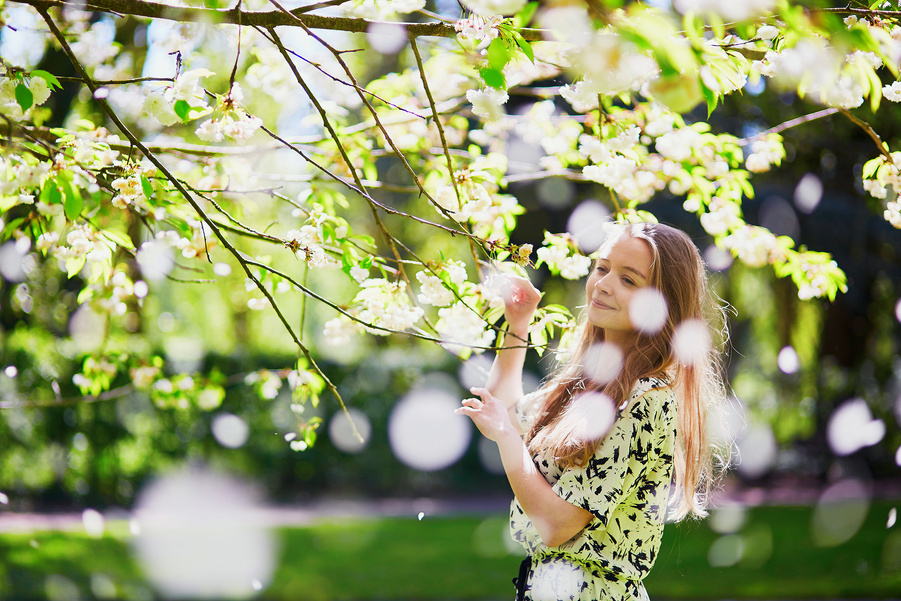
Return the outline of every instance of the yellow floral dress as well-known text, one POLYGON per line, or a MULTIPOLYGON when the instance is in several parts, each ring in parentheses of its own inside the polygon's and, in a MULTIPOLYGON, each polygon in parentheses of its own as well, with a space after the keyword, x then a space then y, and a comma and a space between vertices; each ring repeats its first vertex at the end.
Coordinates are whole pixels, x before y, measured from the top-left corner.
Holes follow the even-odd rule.
MULTIPOLYGON (((533 460, 545 478, 561 498, 592 513, 595 518, 571 540, 553 549, 543 544, 535 528, 515 498, 511 505, 510 523, 512 536, 532 557, 524 597, 533 601, 580 601, 648 599, 642 581, 649 572, 657 556, 664 526, 676 438, 676 397, 667 380, 659 378, 642 378, 634 387, 629 401, 618 413, 612 429, 589 462, 584 466, 561 470, 549 456, 534 455, 533 460)), ((522 428, 527 431, 544 401, 544 391, 540 390, 522 398, 515 408, 522 428)))

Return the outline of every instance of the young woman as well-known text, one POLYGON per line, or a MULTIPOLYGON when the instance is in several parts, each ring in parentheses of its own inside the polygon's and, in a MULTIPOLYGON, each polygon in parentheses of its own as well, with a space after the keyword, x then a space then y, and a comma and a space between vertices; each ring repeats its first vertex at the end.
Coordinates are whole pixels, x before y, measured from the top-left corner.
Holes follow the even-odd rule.
POLYGON ((522 373, 528 329, 541 295, 526 279, 512 277, 504 311, 508 330, 494 362, 486 387, 471 389, 480 398, 466 399, 457 412, 470 416, 484 436, 496 442, 515 497, 511 507, 511 534, 529 552, 517 580, 517 598, 538 601, 647 599, 642 582, 655 561, 666 517, 705 516, 706 496, 714 473, 713 456, 706 434, 706 416, 710 405, 724 399, 720 355, 712 341, 724 337, 724 312, 708 288, 705 266, 695 245, 684 232, 658 223, 615 225, 602 246, 586 287, 587 303, 579 341, 571 360, 532 394, 523 396, 522 373))

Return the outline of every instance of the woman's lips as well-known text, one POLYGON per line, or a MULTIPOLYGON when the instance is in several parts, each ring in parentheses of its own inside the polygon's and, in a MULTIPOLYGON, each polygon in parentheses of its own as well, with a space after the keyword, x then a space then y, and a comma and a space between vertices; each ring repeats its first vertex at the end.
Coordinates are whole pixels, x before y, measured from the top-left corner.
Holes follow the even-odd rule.
POLYGON ((592 305, 601 309, 612 309, 614 308, 601 301, 594 299, 592 301, 592 305))

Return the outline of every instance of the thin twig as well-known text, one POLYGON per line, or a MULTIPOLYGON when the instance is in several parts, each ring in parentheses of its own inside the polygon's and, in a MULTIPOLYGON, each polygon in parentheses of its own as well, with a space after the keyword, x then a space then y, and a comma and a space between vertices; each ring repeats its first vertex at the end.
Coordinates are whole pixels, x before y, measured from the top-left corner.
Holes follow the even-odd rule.
MULTIPOLYGON (((105 98, 98 98, 99 104, 119 129, 172 184, 213 232, 223 245, 239 262, 247 275, 268 300, 279 319, 310 366, 322 379, 329 391, 338 401, 345 414, 347 409, 339 392, 336 387, 318 365, 307 347, 301 341, 269 292, 259 279, 255 276, 243 256, 229 241, 216 224, 206 213, 189 192, 156 156, 148 151, 142 143, 119 118, 105 98)), ((75 55, 64 36, 48 13, 47 7, 42 6, 37 9, 75 68, 93 94, 97 87, 75 55)), ((356 436, 362 438, 354 427, 356 436)))

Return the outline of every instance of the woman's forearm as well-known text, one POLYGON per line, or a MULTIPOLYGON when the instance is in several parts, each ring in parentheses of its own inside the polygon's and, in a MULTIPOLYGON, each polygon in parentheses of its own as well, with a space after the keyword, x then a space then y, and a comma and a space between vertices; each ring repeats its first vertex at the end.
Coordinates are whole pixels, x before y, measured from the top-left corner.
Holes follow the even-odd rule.
POLYGON ((519 503, 536 529, 544 544, 549 547, 556 547, 568 541, 578 534, 594 517, 591 513, 564 500, 556 493, 534 464, 522 439, 515 433, 504 432, 498 437, 497 442, 505 471, 512 489, 519 503))
POLYGON ((502 345, 498 350, 490 371, 486 387, 491 394, 502 401, 510 409, 523 395, 522 377, 528 338, 528 324, 517 326, 513 326, 505 333, 502 345))

